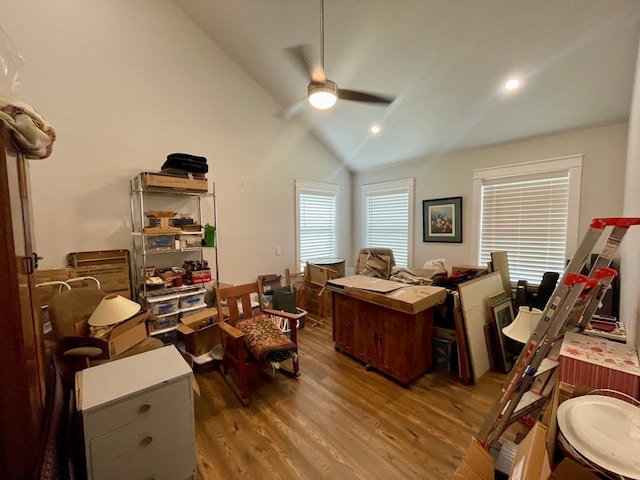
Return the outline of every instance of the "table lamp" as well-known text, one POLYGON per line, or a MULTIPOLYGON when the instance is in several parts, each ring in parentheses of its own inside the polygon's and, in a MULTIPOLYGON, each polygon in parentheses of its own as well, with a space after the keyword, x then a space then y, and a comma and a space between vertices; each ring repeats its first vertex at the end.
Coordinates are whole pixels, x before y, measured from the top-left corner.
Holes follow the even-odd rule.
POLYGON ((524 306, 520 306, 516 317, 512 323, 502 329, 504 335, 523 344, 527 342, 534 331, 540 318, 542 311, 536 308, 531 308, 524 306))
POLYGON ((131 317, 140 311, 141 307, 139 304, 117 294, 109 294, 103 298, 89 318, 88 323, 92 326, 107 326, 119 323, 131 317))

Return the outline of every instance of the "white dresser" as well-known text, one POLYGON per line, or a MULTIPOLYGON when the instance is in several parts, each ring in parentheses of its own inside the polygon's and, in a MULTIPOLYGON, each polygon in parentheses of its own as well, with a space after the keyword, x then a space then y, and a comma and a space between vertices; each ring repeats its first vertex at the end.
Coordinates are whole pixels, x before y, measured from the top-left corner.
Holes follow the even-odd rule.
POLYGON ((195 478, 195 444, 192 377, 189 366, 174 346, 167 346, 162 348, 86 369, 76 374, 76 401, 83 423, 85 452, 88 478, 97 480, 110 479, 178 480, 195 478))

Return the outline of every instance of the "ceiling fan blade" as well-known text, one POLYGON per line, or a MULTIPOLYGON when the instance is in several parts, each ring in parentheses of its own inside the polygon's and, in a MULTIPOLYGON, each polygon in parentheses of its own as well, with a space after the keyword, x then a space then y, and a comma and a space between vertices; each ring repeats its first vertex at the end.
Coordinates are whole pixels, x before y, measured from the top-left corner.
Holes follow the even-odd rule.
POLYGON ((312 60, 313 56, 313 48, 309 45, 295 45, 297 46, 288 47, 283 50, 285 53, 296 67, 302 73, 309 79, 316 82, 321 82, 326 80, 326 76, 321 66, 312 60))
POLYGON ((338 98, 343 100, 347 100, 363 102, 383 104, 391 104, 395 100, 395 96, 375 94, 365 92, 338 88, 338 98))

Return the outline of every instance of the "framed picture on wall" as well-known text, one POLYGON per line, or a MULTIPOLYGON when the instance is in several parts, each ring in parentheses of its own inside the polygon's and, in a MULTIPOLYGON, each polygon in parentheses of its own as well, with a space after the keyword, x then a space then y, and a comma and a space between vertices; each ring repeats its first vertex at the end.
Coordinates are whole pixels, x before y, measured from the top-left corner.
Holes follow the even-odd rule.
POLYGON ((423 242, 437 242, 462 243, 462 197, 451 197, 447 198, 428 200, 423 200, 423 242))

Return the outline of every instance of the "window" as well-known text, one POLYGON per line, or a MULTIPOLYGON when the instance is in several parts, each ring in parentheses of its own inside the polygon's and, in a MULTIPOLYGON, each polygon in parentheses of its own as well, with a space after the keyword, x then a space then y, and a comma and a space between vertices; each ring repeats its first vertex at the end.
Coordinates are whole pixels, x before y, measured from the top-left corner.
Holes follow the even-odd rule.
POLYGON ((362 186, 363 198, 363 217, 364 221, 363 230, 363 245, 367 247, 392 248, 397 266, 407 267, 411 259, 409 244, 412 237, 413 199, 413 179, 396 181, 367 185, 362 186))
POLYGON ((490 252, 507 251, 511 281, 525 280, 538 286, 545 271, 564 272, 566 260, 576 248, 577 238, 582 156, 572 156, 563 158, 474 171, 474 242, 477 248, 478 264, 485 265, 490 262, 490 252))
POLYGON ((295 181, 296 201, 296 250, 300 269, 304 268, 308 260, 316 258, 337 257, 338 229, 338 207, 339 189, 338 185, 295 181))

